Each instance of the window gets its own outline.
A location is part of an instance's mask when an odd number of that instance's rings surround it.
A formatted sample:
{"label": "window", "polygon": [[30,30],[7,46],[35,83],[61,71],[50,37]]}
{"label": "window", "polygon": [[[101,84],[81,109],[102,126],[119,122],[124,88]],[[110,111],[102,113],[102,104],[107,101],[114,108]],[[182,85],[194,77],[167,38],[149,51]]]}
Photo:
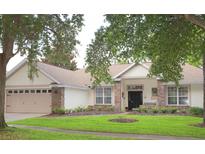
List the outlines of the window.
{"label": "window", "polygon": [[179,90],[179,103],[180,105],[184,105],[188,104],[188,88],[186,87],[180,87]]}
{"label": "window", "polygon": [[176,87],[168,87],[168,104],[171,105],[187,105],[188,103],[188,88],[187,86],[183,86],[178,88]]}
{"label": "window", "polygon": [[14,91],[11,90],[9,90],[8,93],[10,94]]}
{"label": "window", "polygon": [[48,93],[51,93],[52,91],[53,90],[48,90]]}
{"label": "window", "polygon": [[35,90],[30,90],[30,93],[35,93]]}
{"label": "window", "polygon": [[175,87],[168,87],[168,104],[172,105],[173,103],[173,105],[176,104],[177,104],[177,88]]}
{"label": "window", "polygon": [[14,93],[17,94],[18,92],[18,90],[14,90]]}
{"label": "window", "polygon": [[23,90],[19,90],[19,93],[23,93]]}
{"label": "window", "polygon": [[42,93],[47,93],[47,90],[42,90]]}
{"label": "window", "polygon": [[158,94],[158,89],[156,88],[152,88],[152,96],[157,96]]}
{"label": "window", "polygon": [[36,93],[41,93],[41,90],[36,90]]}
{"label": "window", "polygon": [[29,93],[29,90],[25,90],[25,93]]}
{"label": "window", "polygon": [[104,87],[104,104],[111,104],[111,99],[112,101],[111,96],[111,88],[106,87],[105,89]]}
{"label": "window", "polygon": [[97,88],[96,89],[96,104],[103,104],[103,88],[101,87]]}
{"label": "window", "polygon": [[97,87],[96,90],[96,104],[111,104],[112,102],[112,91],[111,87]]}

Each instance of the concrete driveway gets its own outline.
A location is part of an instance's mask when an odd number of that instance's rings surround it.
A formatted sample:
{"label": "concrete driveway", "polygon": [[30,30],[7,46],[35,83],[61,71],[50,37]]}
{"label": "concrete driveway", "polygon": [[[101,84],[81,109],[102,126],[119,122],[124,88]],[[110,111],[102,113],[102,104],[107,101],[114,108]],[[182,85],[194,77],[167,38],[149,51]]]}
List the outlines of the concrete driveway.
{"label": "concrete driveway", "polygon": [[24,113],[6,113],[5,116],[6,121],[9,122],[19,120],[30,118],[36,117],[40,117],[44,115],[47,115],[45,114],[38,114]]}

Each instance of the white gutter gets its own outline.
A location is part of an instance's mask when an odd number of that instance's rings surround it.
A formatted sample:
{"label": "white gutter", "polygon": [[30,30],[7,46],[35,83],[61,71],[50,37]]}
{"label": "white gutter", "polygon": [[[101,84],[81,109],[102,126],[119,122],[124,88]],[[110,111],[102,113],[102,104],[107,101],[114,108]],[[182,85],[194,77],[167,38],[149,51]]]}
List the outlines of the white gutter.
{"label": "white gutter", "polygon": [[69,88],[78,89],[85,90],[89,90],[89,88],[87,87],[78,86],[74,85],[68,85],[56,84],[52,84],[54,85],[50,85],[50,87],[62,87]]}

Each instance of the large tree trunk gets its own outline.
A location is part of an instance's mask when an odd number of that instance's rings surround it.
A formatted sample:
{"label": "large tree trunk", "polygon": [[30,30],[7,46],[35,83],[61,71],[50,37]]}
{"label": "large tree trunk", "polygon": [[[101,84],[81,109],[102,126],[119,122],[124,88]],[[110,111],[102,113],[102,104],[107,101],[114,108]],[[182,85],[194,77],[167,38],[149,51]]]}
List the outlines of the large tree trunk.
{"label": "large tree trunk", "polygon": [[204,51],[203,58],[203,108],[204,112],[203,117],[203,124],[205,124],[205,53]]}
{"label": "large tree trunk", "polygon": [[0,54],[0,128],[4,128],[7,127],[7,124],[6,124],[4,115],[5,111],[5,90],[6,74],[6,66],[7,62],[5,62],[3,54]]}

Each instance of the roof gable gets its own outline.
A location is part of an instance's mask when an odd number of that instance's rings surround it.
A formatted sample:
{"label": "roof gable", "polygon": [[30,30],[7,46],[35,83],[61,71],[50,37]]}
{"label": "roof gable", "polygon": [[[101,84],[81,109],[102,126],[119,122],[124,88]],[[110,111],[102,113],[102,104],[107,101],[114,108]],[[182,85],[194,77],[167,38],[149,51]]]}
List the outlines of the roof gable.
{"label": "roof gable", "polygon": [[151,65],[150,64],[152,63],[137,63],[139,64],[131,63],[133,64],[129,64],[131,65],[125,69],[114,77],[114,79],[118,78],[127,77],[146,77],[148,73],[149,69]]}
{"label": "roof gable", "polygon": [[38,85],[36,86],[43,85],[48,85],[52,83],[53,81],[41,72],[39,70],[37,77],[35,74],[32,80],[28,78],[28,67],[27,63],[25,63],[23,64],[17,69],[11,73],[7,76],[6,85],[9,86],[33,86]]}
{"label": "roof gable", "polygon": [[131,68],[119,76],[118,78],[146,78],[149,72],[149,70],[145,67],[144,66],[139,64],[140,65],[136,65]]}

